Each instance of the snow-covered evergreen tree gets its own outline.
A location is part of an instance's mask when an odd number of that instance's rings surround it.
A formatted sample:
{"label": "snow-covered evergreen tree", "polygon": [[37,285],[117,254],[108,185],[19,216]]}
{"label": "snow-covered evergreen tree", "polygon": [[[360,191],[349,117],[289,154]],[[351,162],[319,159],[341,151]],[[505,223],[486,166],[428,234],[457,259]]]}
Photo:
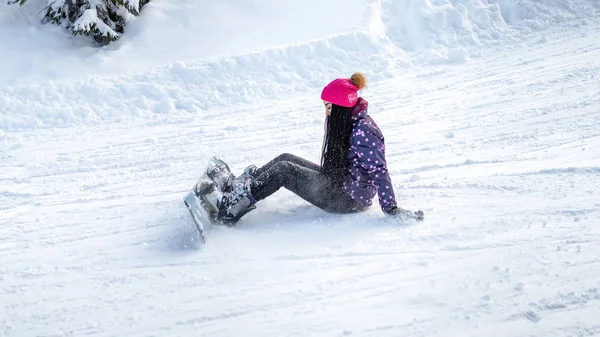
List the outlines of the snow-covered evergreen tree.
{"label": "snow-covered evergreen tree", "polygon": [[[139,15],[141,8],[151,0],[48,0],[48,4],[44,12],[44,22],[51,22],[55,24],[61,25],[72,31],[73,35],[83,35],[90,36],[93,40],[102,45],[105,45],[118,39],[123,32],[126,22],[126,16],[130,13],[133,15]],[[18,4],[22,5],[28,0],[9,0],[8,4]]]}

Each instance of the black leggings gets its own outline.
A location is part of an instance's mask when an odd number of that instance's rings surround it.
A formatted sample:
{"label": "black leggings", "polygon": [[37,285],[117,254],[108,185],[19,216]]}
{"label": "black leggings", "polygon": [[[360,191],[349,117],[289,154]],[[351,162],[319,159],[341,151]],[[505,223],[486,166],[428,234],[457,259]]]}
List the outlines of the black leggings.
{"label": "black leggings", "polygon": [[291,154],[285,153],[277,157],[265,165],[259,168],[253,175],[255,179],[251,187],[251,192],[257,201],[262,200],[274,193],[282,187],[291,191],[310,203],[326,211],[334,213],[351,213],[360,211],[365,208],[360,205],[343,191],[340,185],[335,183],[330,179],[321,173],[321,167],[318,165]]}

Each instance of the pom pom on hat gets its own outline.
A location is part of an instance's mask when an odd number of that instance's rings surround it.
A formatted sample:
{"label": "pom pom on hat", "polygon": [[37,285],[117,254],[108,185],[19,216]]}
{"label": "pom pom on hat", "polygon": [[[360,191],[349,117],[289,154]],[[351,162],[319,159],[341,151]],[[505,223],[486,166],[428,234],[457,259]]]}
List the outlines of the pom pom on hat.
{"label": "pom pom on hat", "polygon": [[348,107],[353,107],[356,105],[358,98],[358,91],[366,87],[366,78],[361,72],[356,72],[349,79],[345,78],[339,78],[332,81],[326,86],[324,88],[321,95],[321,99],[332,103],[339,106]]}
{"label": "pom pom on hat", "polygon": [[360,72],[356,72],[351,76],[350,81],[359,89],[357,90],[362,90],[366,85],[367,81],[365,76],[361,73]]}

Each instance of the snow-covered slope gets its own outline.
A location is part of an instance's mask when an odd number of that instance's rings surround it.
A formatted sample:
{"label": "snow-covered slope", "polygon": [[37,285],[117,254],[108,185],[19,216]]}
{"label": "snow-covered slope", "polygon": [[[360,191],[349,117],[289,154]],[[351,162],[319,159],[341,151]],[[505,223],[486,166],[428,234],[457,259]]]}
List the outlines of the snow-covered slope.
{"label": "snow-covered slope", "polygon": [[[310,1],[299,4],[276,4],[272,1],[198,2],[154,2],[146,7],[144,16],[132,22],[128,33],[121,41],[103,49],[95,49],[85,45],[81,38],[73,39],[68,49],[65,34],[55,27],[41,27],[32,22],[31,14],[41,9],[32,1],[26,8],[4,6],[0,22],[6,29],[1,32],[0,65],[0,128],[15,129],[95,124],[139,117],[154,120],[164,114],[180,116],[218,106],[253,102],[318,89],[326,80],[360,69],[376,80],[400,76],[408,69],[424,65],[462,62],[490,51],[487,47],[519,48],[521,40],[533,31],[536,38],[543,42],[548,28],[585,25],[589,17],[595,17],[600,4],[596,0],[563,2],[521,1],[404,1],[346,1],[342,7],[335,1]],[[109,77],[105,75],[129,71],[137,73]],[[48,79],[53,81],[38,81],[30,84],[30,79]],[[146,70],[159,64],[167,65]]]}
{"label": "snow-covered slope", "polygon": [[[0,301],[0,336],[591,336],[600,334],[600,201],[600,59],[598,1],[425,1],[383,1],[307,2],[307,6],[265,1],[232,2],[231,16],[221,13],[225,2],[210,5],[215,14],[200,11],[200,1],[155,1],[119,43],[99,51],[91,48],[83,40],[63,41],[60,30],[39,26],[26,14],[36,13],[36,6],[0,10]],[[397,223],[384,218],[377,205],[363,214],[341,216],[324,213],[284,190],[264,201],[234,229],[222,228],[212,232],[206,246],[201,246],[181,199],[196,179],[208,155],[219,154],[237,172],[250,163],[262,164],[284,151],[318,161],[324,115],[319,98],[320,88],[334,77],[347,76],[358,69],[373,80],[364,95],[371,103],[370,112],[385,133],[390,172],[401,206],[424,209],[428,219],[419,225]],[[191,13],[217,18],[211,38],[221,37],[219,48],[205,50],[182,43],[203,40],[185,27],[202,28]],[[273,34],[250,43],[227,31],[227,22],[239,15],[231,27],[247,27],[250,35],[273,30]],[[328,25],[316,27],[322,9],[343,11]],[[312,16],[311,29],[299,29],[292,23],[275,32],[283,23],[300,21]],[[170,46],[162,54],[153,49],[152,36]],[[362,15],[363,20],[343,20],[349,13]],[[176,14],[177,25],[165,24]],[[43,42],[41,49],[29,40]]]}

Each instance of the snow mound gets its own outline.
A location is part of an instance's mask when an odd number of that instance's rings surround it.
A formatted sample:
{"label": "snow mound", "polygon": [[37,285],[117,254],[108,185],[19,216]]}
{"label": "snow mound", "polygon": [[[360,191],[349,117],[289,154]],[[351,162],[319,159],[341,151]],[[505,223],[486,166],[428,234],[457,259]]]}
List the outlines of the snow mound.
{"label": "snow mound", "polygon": [[[130,16],[125,31],[120,40],[102,48],[95,48],[88,37],[73,36],[66,30],[51,24],[42,25],[39,19],[48,0],[29,0],[24,6],[0,4],[0,84],[29,82],[50,79],[80,78],[95,74],[112,75],[146,70],[182,61],[206,60],[271,48],[280,48],[286,45],[347,33],[360,23],[365,11],[364,0],[347,0],[341,8],[337,0],[305,0],[301,2],[280,2],[269,0],[236,0],[218,1],[170,0],[152,1],[145,6],[140,17]],[[348,20],[351,16],[357,20]]]}
{"label": "snow mound", "polygon": [[480,1],[467,0],[463,1],[430,1],[426,0],[416,1],[400,1],[382,0],[381,15],[386,35],[400,48],[408,52],[419,52],[415,57],[424,63],[463,62],[469,54],[473,54],[488,41],[499,41],[507,32],[508,28],[501,15],[498,5],[492,4],[485,4]]}
{"label": "snow mound", "polygon": [[481,48],[511,42],[516,42],[526,34],[570,22],[577,19],[584,20],[579,22],[585,24],[584,18],[596,16],[600,13],[600,0],[594,0],[452,0],[408,0],[404,1],[382,0],[373,9],[381,16],[381,23],[374,26],[380,26],[389,39],[402,50],[408,52],[416,52],[412,59],[421,63],[451,63],[465,61],[469,56],[479,56]]}
{"label": "snow mound", "polygon": [[367,72],[371,81],[393,76],[392,70],[396,68],[393,55],[368,33],[354,32],[320,40],[301,43],[278,49],[270,49],[254,53],[220,58],[210,61],[180,62],[148,72],[116,77],[92,77],[76,81],[55,81],[24,85],[0,86],[0,111],[6,112],[0,116],[0,129],[18,130],[79,125],[91,125],[103,122],[117,122],[134,118],[154,120],[167,113],[171,122],[190,113],[199,113],[210,108],[251,102],[266,98],[285,96],[323,86],[333,77],[349,76],[356,70]]}
{"label": "snow mound", "polygon": [[600,0],[489,0],[489,2],[499,6],[503,18],[506,23],[525,32],[533,32],[543,30],[555,25],[561,25],[562,23],[579,20],[573,24],[586,24],[586,18],[592,17],[600,15]]}

